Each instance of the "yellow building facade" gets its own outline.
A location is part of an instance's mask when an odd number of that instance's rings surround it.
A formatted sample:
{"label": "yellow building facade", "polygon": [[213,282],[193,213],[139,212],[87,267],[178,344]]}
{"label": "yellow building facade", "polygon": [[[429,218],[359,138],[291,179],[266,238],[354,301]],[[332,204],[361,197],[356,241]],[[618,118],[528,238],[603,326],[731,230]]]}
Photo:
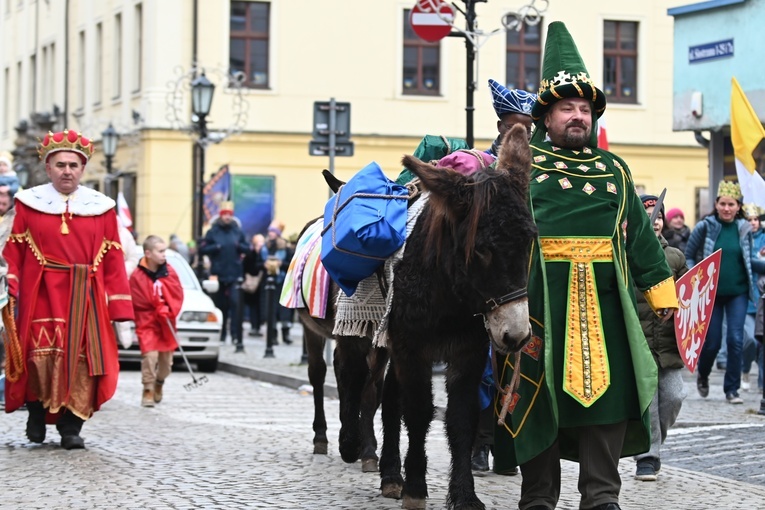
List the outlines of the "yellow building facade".
{"label": "yellow building facade", "polygon": [[[329,165],[327,156],[309,156],[314,101],[336,100],[351,103],[351,138],[355,144],[354,156],[335,158],[335,173],[344,180],[371,161],[377,161],[391,178],[398,176],[402,154],[412,152],[424,134],[466,137],[466,54],[464,37],[446,37],[435,48],[439,63],[433,73],[438,89],[421,94],[406,93],[406,13],[417,1],[385,0],[373,3],[354,0],[244,2],[212,0],[3,0],[0,64],[1,121],[0,150],[12,150],[16,125],[36,112],[62,110],[57,127],[78,129],[97,140],[110,122],[123,135],[113,164],[122,172],[136,174],[132,185],[122,181],[123,190],[130,193],[136,228],[140,235],[176,233],[190,240],[194,210],[192,183],[194,134],[181,129],[191,124],[189,75],[194,59],[216,86],[208,122],[214,134],[232,128],[240,132],[208,147],[205,153],[206,180],[224,163],[234,175],[258,175],[274,177],[274,216],[286,224],[286,234],[298,232],[308,220],[321,214],[329,193],[320,172]],[[605,21],[628,22],[637,27],[635,100],[627,105],[610,101],[605,116],[610,147],[630,164],[636,183],[654,194],[667,187],[666,207],[681,207],[692,224],[697,189],[707,187],[707,152],[690,133],[672,133],[672,19],[665,12],[678,1],[640,2],[618,0],[584,9],[581,3],[551,0],[540,25],[543,45],[547,23],[565,21],[595,82],[600,84],[604,73]],[[505,83],[509,49],[501,19],[509,12],[519,12],[528,1],[491,1],[476,4],[478,27],[483,31],[475,67],[474,118],[475,146],[487,149],[496,135],[496,119],[487,83],[489,77]],[[228,88],[225,74],[232,66],[236,32],[252,4],[267,15],[266,44],[244,55],[259,57],[265,64],[253,65],[246,77],[255,87]],[[89,165],[87,179],[103,186],[103,156],[99,151]],[[457,13],[455,25],[465,27],[464,17]]]}

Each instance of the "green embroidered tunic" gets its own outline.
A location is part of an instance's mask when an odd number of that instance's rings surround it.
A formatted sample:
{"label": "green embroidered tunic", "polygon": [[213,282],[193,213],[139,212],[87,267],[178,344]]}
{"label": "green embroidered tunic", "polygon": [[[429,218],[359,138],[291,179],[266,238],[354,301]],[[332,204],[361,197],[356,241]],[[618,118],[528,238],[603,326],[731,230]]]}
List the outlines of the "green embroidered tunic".
{"label": "green embroidered tunic", "polygon": [[[649,450],[650,428],[647,409],[657,385],[657,371],[637,317],[633,283],[643,292],[654,309],[678,307],[671,273],[643,206],[635,192],[633,180],[625,162],[608,151],[586,147],[580,151],[561,149],[548,142],[532,143],[533,165],[530,186],[530,203],[540,235],[532,246],[529,280],[529,303],[533,337],[521,353],[521,383],[511,402],[505,425],[498,426],[495,435],[495,470],[500,473],[526,462],[552,445],[560,434],[561,457],[578,461],[578,442],[575,427],[629,421],[623,457]],[[499,370],[503,387],[510,382],[514,368],[514,355],[509,355]],[[498,415],[503,402],[500,395],[494,403]]]}

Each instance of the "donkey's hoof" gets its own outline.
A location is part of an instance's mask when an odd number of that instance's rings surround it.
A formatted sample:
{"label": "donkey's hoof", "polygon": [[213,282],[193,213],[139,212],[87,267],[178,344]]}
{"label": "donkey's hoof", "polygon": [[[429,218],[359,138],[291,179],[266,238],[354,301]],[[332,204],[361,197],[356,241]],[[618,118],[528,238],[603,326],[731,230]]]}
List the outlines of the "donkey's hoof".
{"label": "donkey's hoof", "polygon": [[402,508],[406,510],[426,510],[426,498],[415,498],[408,496],[404,496],[402,504]]}
{"label": "donkey's hoof", "polygon": [[400,499],[403,488],[403,484],[392,482],[382,483],[381,490],[382,496],[386,498],[395,499]]}
{"label": "donkey's hoof", "polygon": [[369,472],[378,472],[378,463],[377,459],[371,459],[362,459],[362,472],[366,473]]}
{"label": "donkey's hoof", "polygon": [[314,445],[314,452],[312,453],[319,455],[327,455],[328,453],[328,443],[326,442],[315,442]]}

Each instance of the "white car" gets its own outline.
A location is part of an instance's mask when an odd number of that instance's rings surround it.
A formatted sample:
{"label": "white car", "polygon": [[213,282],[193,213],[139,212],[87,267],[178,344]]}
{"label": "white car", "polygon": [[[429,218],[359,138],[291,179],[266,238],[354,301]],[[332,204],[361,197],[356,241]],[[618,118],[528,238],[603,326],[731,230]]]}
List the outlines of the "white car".
{"label": "white car", "polygon": [[[214,304],[212,300],[204,291],[190,265],[179,253],[169,249],[166,252],[167,261],[177,273],[184,291],[184,299],[177,321],[178,339],[184,352],[191,363],[195,363],[200,372],[215,372],[218,364],[222,323],[222,313]],[[140,361],[141,355],[134,325],[131,321],[130,326],[131,345],[126,349],[119,344],[119,358],[121,362]],[[218,282],[206,281],[205,288],[211,289]],[[183,360],[180,351],[176,350],[174,356],[176,360]]]}

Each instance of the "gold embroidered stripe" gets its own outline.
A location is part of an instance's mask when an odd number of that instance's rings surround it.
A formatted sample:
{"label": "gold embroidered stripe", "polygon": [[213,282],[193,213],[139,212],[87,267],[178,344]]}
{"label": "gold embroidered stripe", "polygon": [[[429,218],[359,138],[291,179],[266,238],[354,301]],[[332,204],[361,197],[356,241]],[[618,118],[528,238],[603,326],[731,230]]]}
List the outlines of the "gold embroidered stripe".
{"label": "gold embroidered stripe", "polygon": [[570,263],[566,336],[564,352],[563,390],[585,407],[589,407],[603,395],[610,384],[610,374],[594,275],[593,262],[611,262],[613,258],[611,238],[540,238],[542,252],[546,262],[566,262]]}

